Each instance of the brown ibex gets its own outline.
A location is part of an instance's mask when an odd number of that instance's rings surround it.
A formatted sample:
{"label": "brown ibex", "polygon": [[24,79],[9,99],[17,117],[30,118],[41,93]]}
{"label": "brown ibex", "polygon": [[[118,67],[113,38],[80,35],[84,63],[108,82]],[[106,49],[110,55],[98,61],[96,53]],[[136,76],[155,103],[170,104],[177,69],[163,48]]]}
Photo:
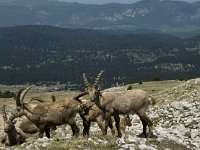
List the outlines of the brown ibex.
{"label": "brown ibex", "polygon": [[[89,131],[91,122],[96,122],[99,127],[103,133],[104,129],[105,131],[105,123],[104,114],[102,110],[93,102],[87,102],[84,110],[84,113],[80,114],[81,117],[83,121],[83,125],[84,127],[83,132],[83,136],[88,135],[89,135]],[[126,126],[131,126],[131,120],[128,115],[124,116],[123,114],[121,117],[120,124],[121,128],[125,134],[125,130]],[[113,133],[114,135],[114,132]]]}
{"label": "brown ibex", "polygon": [[8,119],[7,114],[5,109],[6,105],[4,105],[2,109],[4,122],[4,130],[5,134],[1,141],[1,143],[5,144],[5,146],[9,146],[18,145],[24,143],[26,139],[22,132],[21,131],[16,129],[15,127],[15,123],[17,123],[13,120],[18,117],[20,116],[16,116],[16,113],[14,112],[12,112],[12,114]]}
{"label": "brown ibex", "polygon": [[[24,133],[29,134],[34,134],[38,132],[39,132],[39,128],[32,122],[28,119],[26,118],[27,119],[23,119],[19,125],[19,127]],[[32,97],[30,101],[36,100],[43,103],[45,101],[41,98],[39,97]],[[53,102],[57,101],[56,100],[54,95],[51,96],[52,102]],[[34,107],[38,105],[36,104],[31,104],[31,107],[35,108]],[[51,127],[54,131],[56,128],[56,126]],[[44,132],[48,132],[49,128],[47,131]]]}
{"label": "brown ibex", "polygon": [[95,103],[86,103],[84,109],[80,114],[81,119],[82,117],[83,123],[83,136],[88,135],[89,135],[89,131],[91,122],[97,122],[98,125],[101,130],[103,131],[105,127],[104,119],[102,113],[102,111],[97,107]]}
{"label": "brown ibex", "polygon": [[[120,119],[119,114],[127,114],[133,112],[135,112],[140,118],[142,122],[143,126],[143,133],[139,135],[145,137],[149,137],[153,135],[153,124],[152,122],[146,114],[147,107],[151,104],[155,104],[155,100],[146,92],[142,90],[138,89],[129,90],[125,91],[117,92],[105,92],[101,93],[99,89],[98,90],[100,79],[103,73],[103,71],[101,71],[97,77],[93,85],[91,86],[88,81],[84,73],[83,76],[84,82],[87,88],[87,92],[89,93],[91,101],[96,103],[97,106],[104,112],[105,116],[106,123],[106,127],[104,131],[104,134],[108,134],[106,128],[109,126],[112,130],[113,126],[112,123],[111,116],[114,116],[114,121],[115,119],[116,126],[118,133],[118,137],[121,137],[122,135],[120,127]],[[149,132],[147,136],[146,130],[147,124],[149,128]]]}
{"label": "brown ibex", "polygon": [[79,129],[76,124],[75,119],[76,114],[82,109],[82,104],[80,100],[79,99],[80,97],[86,94],[86,92],[82,93],[77,96],[73,98],[67,98],[61,101],[52,103],[42,103],[37,105],[33,108],[27,103],[23,102],[25,95],[33,86],[27,87],[29,88],[19,90],[19,91],[16,98],[16,105],[22,109],[20,109],[26,117],[38,127],[40,131],[39,136],[42,137],[45,130],[46,132],[46,136],[50,138],[50,127],[60,125],[66,124],[70,125],[73,133],[73,136],[78,136],[79,132]]}

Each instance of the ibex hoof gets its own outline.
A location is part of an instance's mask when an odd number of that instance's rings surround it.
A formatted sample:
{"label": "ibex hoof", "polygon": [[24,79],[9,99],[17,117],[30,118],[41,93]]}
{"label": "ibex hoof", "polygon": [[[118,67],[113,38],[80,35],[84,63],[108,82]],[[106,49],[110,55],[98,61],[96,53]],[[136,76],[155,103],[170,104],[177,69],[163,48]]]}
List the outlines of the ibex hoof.
{"label": "ibex hoof", "polygon": [[75,133],[71,136],[74,138],[78,138],[79,134],[80,133]]}
{"label": "ibex hoof", "polygon": [[147,138],[147,135],[144,133],[142,133],[138,135],[138,137],[143,138]]}
{"label": "ibex hoof", "polygon": [[78,135],[74,136],[76,135],[72,136],[72,139],[77,139],[78,137]]}
{"label": "ibex hoof", "polygon": [[87,137],[85,138],[89,137],[89,133],[83,133],[83,137]]}
{"label": "ibex hoof", "polygon": [[152,138],[156,139],[158,137],[152,133],[148,133],[148,137],[146,138]]}
{"label": "ibex hoof", "polygon": [[107,135],[107,132],[103,132],[102,135]]}
{"label": "ibex hoof", "polygon": [[157,136],[156,136],[152,133],[144,134],[146,133],[142,133],[138,135],[138,137],[143,138],[157,138]]}
{"label": "ibex hoof", "polygon": [[117,138],[121,138],[122,136],[122,134],[116,136]]}

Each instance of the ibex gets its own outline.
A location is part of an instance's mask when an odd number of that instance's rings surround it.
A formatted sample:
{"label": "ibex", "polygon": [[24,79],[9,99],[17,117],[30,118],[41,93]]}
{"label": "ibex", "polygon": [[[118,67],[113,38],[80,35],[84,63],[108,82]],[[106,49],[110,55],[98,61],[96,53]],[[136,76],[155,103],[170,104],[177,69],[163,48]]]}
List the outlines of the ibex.
{"label": "ibex", "polygon": [[[104,129],[105,131],[105,123],[104,114],[102,110],[93,102],[87,102],[85,108],[84,113],[80,114],[81,117],[83,121],[83,125],[84,127],[83,132],[83,136],[88,135],[89,135],[89,131],[91,122],[96,122],[99,127],[103,133]],[[124,116],[125,115],[122,115],[120,123],[121,128],[125,134],[125,130],[126,126],[131,126],[131,120],[128,115]],[[113,133],[114,135],[114,130]]]}
{"label": "ibex", "polygon": [[[19,125],[19,127],[24,133],[29,134],[34,134],[38,132],[39,132],[39,128],[32,122],[28,119],[26,118],[27,119],[23,119]],[[32,97],[30,101],[36,100],[43,103],[45,101],[39,97]],[[55,102],[56,100],[54,95],[52,95],[51,98],[52,98],[52,102]],[[33,108],[38,105],[36,104],[31,104],[31,107]],[[55,130],[56,128],[56,126],[53,126],[52,129]],[[49,128],[47,131],[44,132],[48,132]]]}
{"label": "ibex", "polygon": [[[122,135],[120,127],[120,119],[119,114],[127,114],[133,112],[135,112],[140,118],[142,122],[143,126],[143,131],[141,135],[140,133],[140,136],[145,137],[149,137],[153,135],[153,124],[152,122],[146,114],[147,107],[151,104],[155,104],[155,100],[146,92],[142,90],[138,89],[129,90],[125,91],[117,92],[105,92],[101,93],[99,89],[98,90],[100,79],[103,73],[103,71],[101,71],[97,77],[93,85],[90,85],[84,73],[83,76],[84,82],[87,88],[87,92],[88,92],[90,96],[90,100],[93,102],[104,112],[105,116],[106,123],[106,127],[104,131],[104,134],[108,134],[106,128],[109,126],[112,130],[113,126],[112,123],[111,116],[114,116],[114,121],[115,119],[116,126],[118,133],[118,137],[121,137]],[[149,128],[149,132],[147,136],[146,130],[147,124]]]}
{"label": "ibex", "polygon": [[5,134],[2,140],[1,139],[1,143],[5,144],[5,146],[9,146],[18,145],[24,143],[26,139],[22,132],[21,131],[16,129],[15,126],[15,124],[14,119],[18,117],[18,116],[15,115],[17,114],[12,112],[12,114],[8,119],[7,114],[5,109],[6,105],[4,105],[2,109],[4,122],[4,130]]}
{"label": "ibex", "polygon": [[33,86],[27,87],[29,88],[19,90],[19,91],[16,98],[16,102],[17,106],[21,108],[20,111],[22,111],[23,115],[24,115],[39,128],[40,132],[38,136],[43,137],[44,130],[45,132],[46,130],[46,135],[49,139],[50,137],[50,127],[60,125],[66,124],[70,125],[73,133],[73,136],[78,136],[79,132],[79,129],[76,124],[75,119],[76,114],[83,108],[81,108],[82,104],[81,101],[78,99],[82,96],[86,94],[86,92],[80,94],[73,98],[68,98],[58,102],[57,101],[53,103],[42,103],[37,105],[33,108],[27,103],[23,102],[25,95]]}
{"label": "ibex", "polygon": [[82,118],[83,122],[83,136],[88,135],[89,135],[89,131],[91,122],[97,122],[98,125],[101,130],[103,131],[105,127],[105,123],[104,123],[105,121],[103,117],[102,112],[95,103],[86,103],[84,108],[83,112],[80,113],[80,117]]}

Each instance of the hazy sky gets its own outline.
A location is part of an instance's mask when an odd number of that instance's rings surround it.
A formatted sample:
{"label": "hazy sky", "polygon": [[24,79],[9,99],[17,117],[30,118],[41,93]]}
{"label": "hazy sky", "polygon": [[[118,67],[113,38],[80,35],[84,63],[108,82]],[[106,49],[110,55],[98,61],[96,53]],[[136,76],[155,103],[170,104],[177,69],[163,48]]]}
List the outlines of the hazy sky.
{"label": "hazy sky", "polygon": [[[92,4],[101,4],[113,2],[122,3],[133,3],[141,0],[60,0],[58,1],[73,2],[85,3]],[[176,0],[178,1],[182,1],[193,2],[200,1],[200,0]]]}

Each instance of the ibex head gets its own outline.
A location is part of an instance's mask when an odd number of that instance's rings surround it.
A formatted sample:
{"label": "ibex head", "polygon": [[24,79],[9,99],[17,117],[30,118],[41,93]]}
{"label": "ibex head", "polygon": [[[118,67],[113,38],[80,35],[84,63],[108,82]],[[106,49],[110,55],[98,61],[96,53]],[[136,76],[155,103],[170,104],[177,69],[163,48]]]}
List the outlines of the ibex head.
{"label": "ibex head", "polygon": [[12,121],[16,118],[14,117],[12,117],[8,118],[7,116],[6,109],[6,105],[3,105],[2,109],[3,119],[5,123],[4,128],[4,132],[6,133],[14,131],[12,130],[15,129],[15,125],[16,121]]}
{"label": "ibex head", "polygon": [[90,96],[90,100],[93,101],[97,100],[99,98],[100,94],[99,83],[101,79],[102,75],[104,71],[102,70],[98,75],[95,80],[94,84],[92,85],[89,83],[84,72],[83,77],[83,78],[85,86],[86,86],[86,90],[89,94]]}
{"label": "ibex head", "polygon": [[129,115],[126,115],[125,117],[125,121],[127,126],[132,126],[132,122],[131,124],[132,120]]}

